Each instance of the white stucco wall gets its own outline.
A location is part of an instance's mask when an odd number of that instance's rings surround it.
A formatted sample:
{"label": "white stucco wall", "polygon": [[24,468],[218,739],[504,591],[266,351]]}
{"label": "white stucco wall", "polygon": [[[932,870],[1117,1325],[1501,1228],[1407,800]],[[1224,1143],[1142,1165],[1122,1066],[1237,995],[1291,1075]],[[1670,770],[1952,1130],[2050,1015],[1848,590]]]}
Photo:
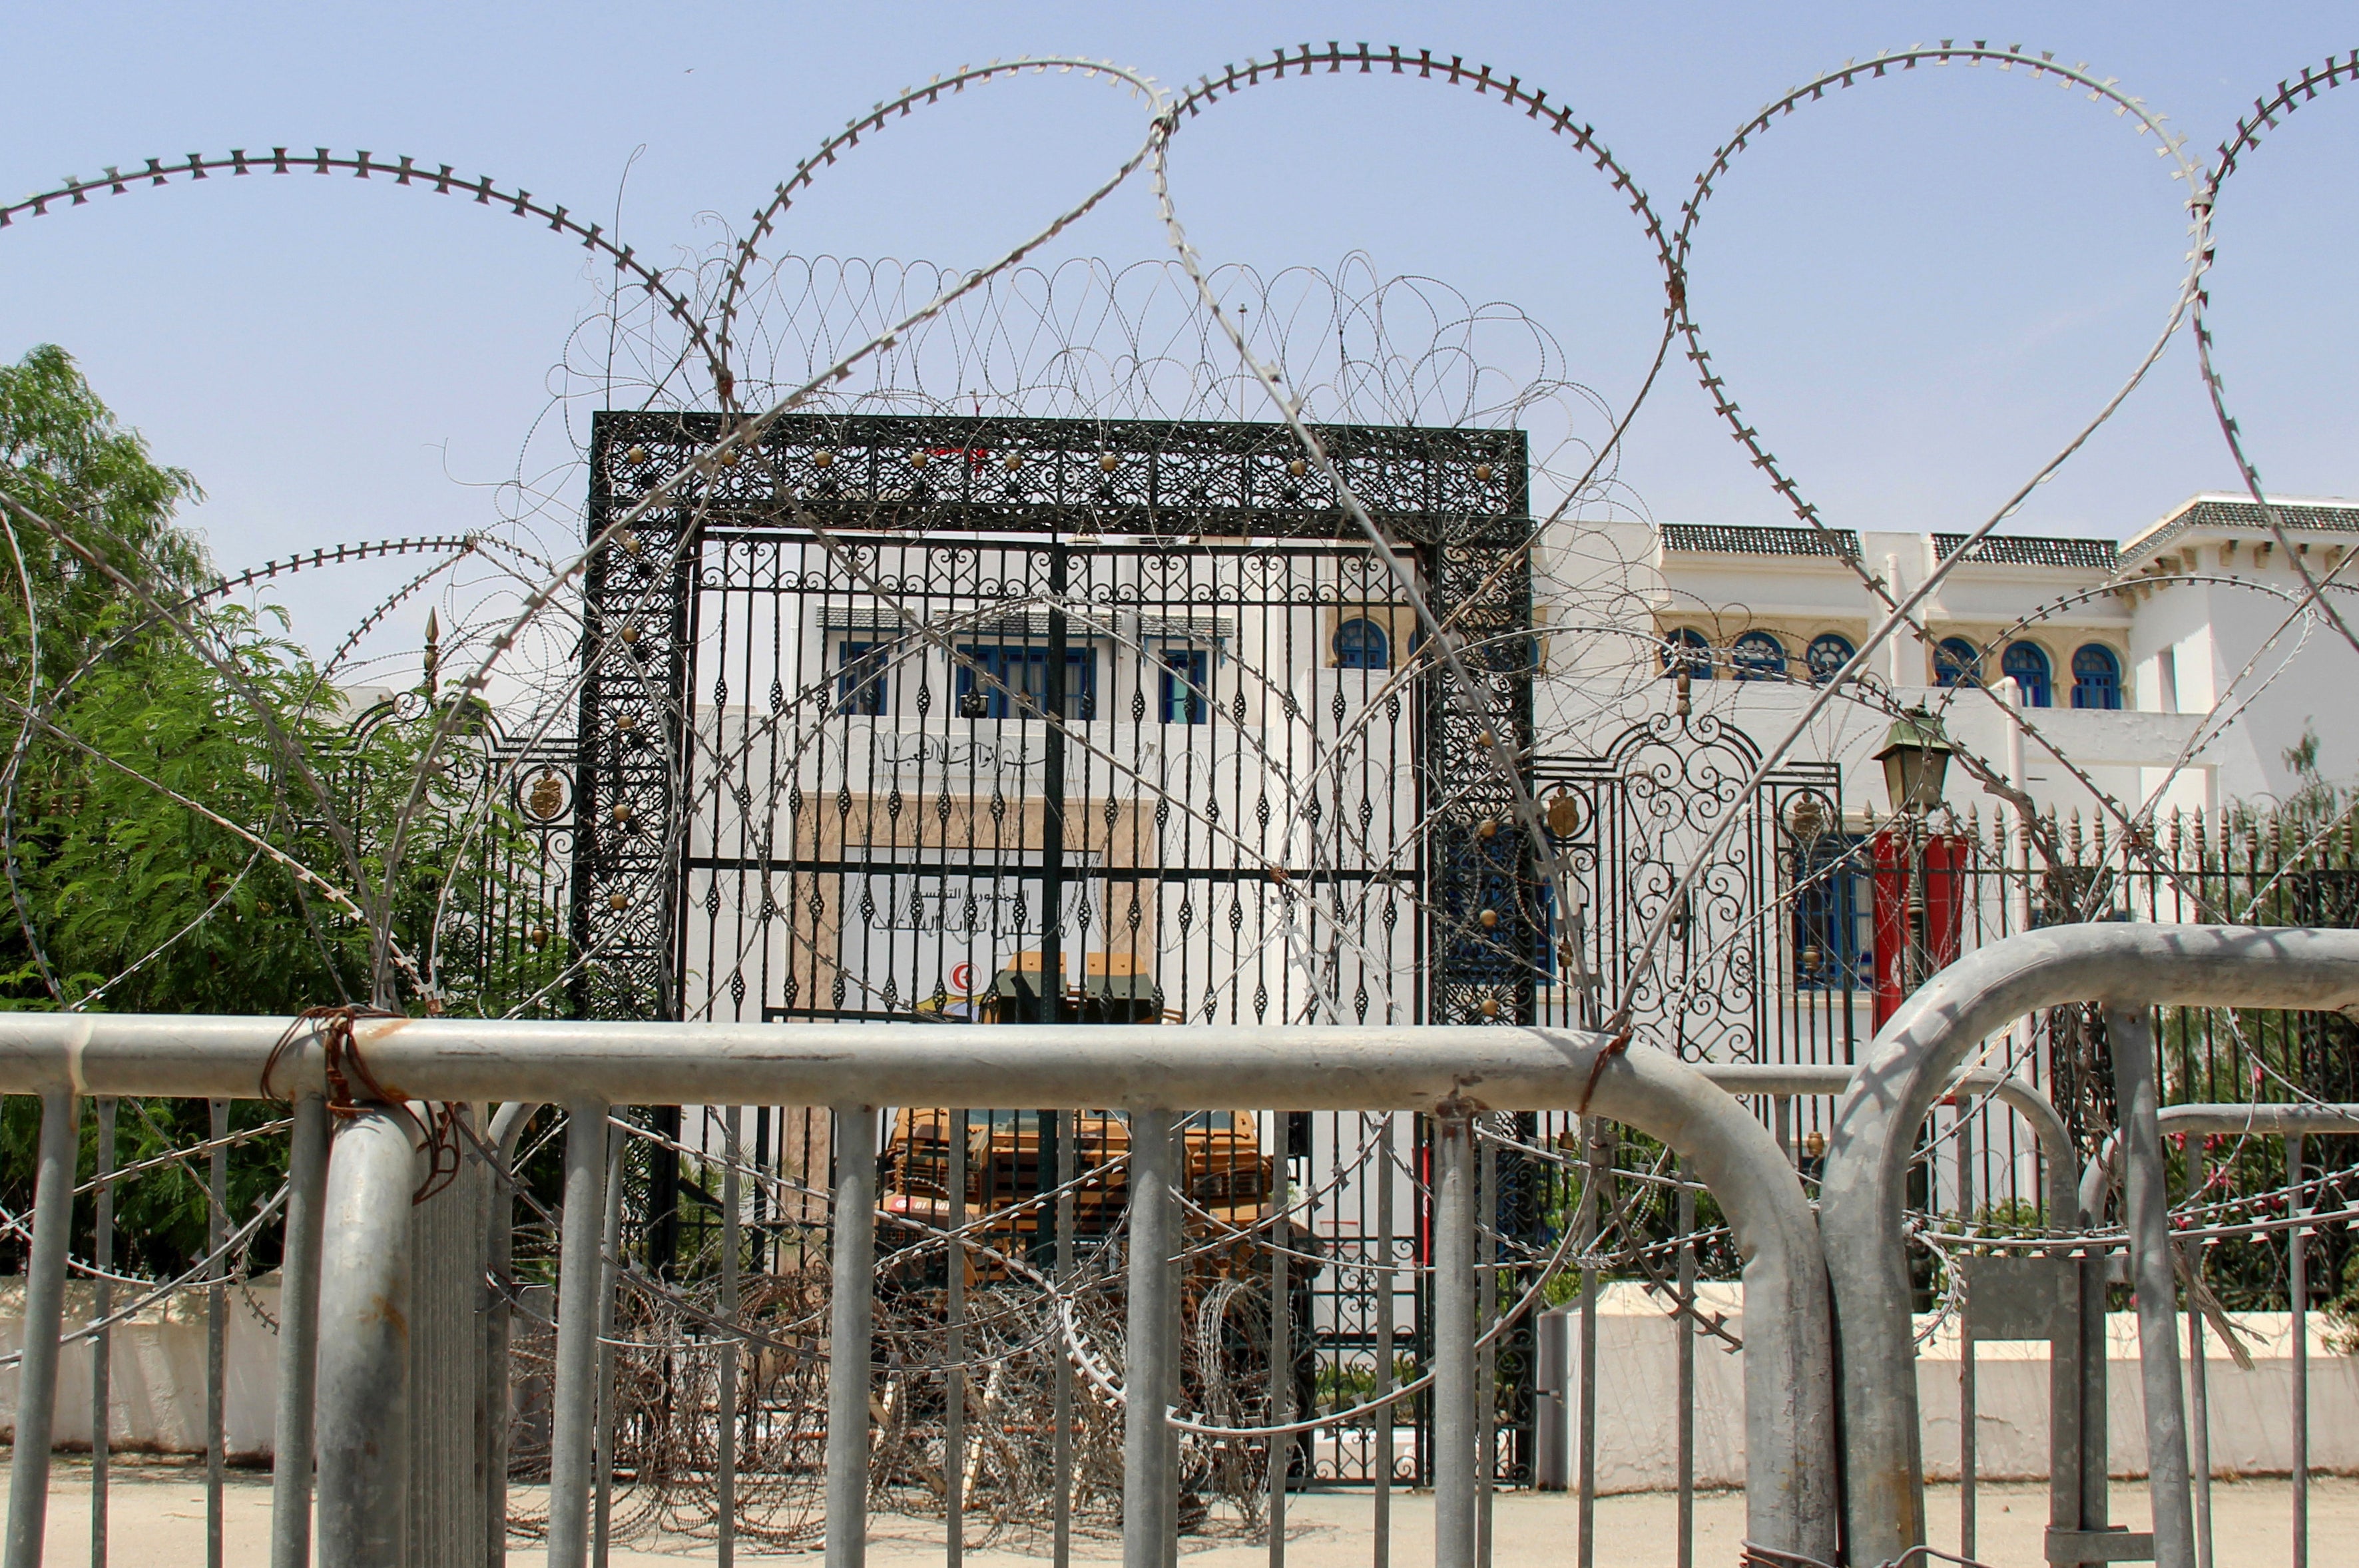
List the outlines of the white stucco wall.
{"label": "white stucco wall", "polygon": [[[1954,567],[1922,606],[1932,633],[1984,641],[2023,636],[2048,654],[2057,706],[2032,714],[2115,798],[2182,809],[2282,797],[2297,785],[2283,757],[2310,729],[2320,736],[2320,771],[2335,781],[2359,780],[2359,725],[2345,721],[2342,694],[2359,688],[2359,652],[2319,616],[2285,624],[2300,585],[2283,551],[2256,551],[2257,536],[2223,553],[2226,537],[2175,538],[2161,556],[2125,556],[2123,579],[2100,569],[1970,561]],[[1585,698],[1619,686],[1619,705],[1602,714],[1560,698],[1549,750],[1582,750],[1580,734],[1609,736],[1639,710],[1660,711],[1666,695],[1641,691],[1652,650],[1631,651],[1651,619],[1697,627],[1723,646],[1750,622],[1772,628],[1791,645],[1814,623],[1854,637],[1881,615],[1849,564],[1828,557],[1662,550],[1652,526],[1619,523],[1552,549],[1538,586],[1544,617],[1564,627],[1549,638],[1550,675],[1592,681]],[[2122,653],[2126,704],[2156,716],[2211,720],[2189,769],[2172,766],[2193,724],[2154,727],[2070,708],[2073,650],[2093,640]],[[1925,583],[1938,564],[1930,534],[1872,528],[1860,531],[1861,564],[1906,593]],[[1871,659],[1871,675],[1913,697],[1930,678],[1930,656],[1921,640],[1907,635]],[[2048,805],[2087,806],[2087,794],[2033,745],[2029,757],[2031,792]],[[1725,708],[1715,691],[1710,706],[1766,736],[1779,710],[1755,687]],[[2346,549],[2321,534],[2305,561],[2321,573]],[[1800,755],[1840,760],[1844,747],[1822,737]],[[1961,736],[1971,736],[1971,702],[1951,707]],[[2359,622],[2359,593],[2335,600]],[[2189,572],[2206,581],[2169,583],[2169,573]],[[1699,693],[1734,682],[1700,682]],[[2008,630],[2036,614],[2027,632]]]}
{"label": "white stucco wall", "polygon": [[[1676,1484],[1678,1344],[1675,1322],[1636,1283],[1614,1283],[1601,1290],[1597,1453],[1601,1492],[1667,1489]],[[2290,1466],[2292,1380],[2288,1313],[2236,1313],[2231,1317],[2246,1337],[2255,1365],[2249,1373],[2237,1367],[2215,1335],[2206,1334],[2212,1467],[2218,1475],[2285,1473]],[[1978,1475],[1986,1479],[2044,1479],[2048,1473],[2048,1357],[2045,1344],[1985,1343],[1976,1346]],[[1696,1345],[1696,1482],[1702,1486],[1743,1484],[1742,1354],[1701,1336]],[[2310,1452],[2313,1467],[2342,1472],[2359,1468],[2359,1361],[2331,1351],[2321,1318],[2312,1313],[2310,1351]],[[1920,1346],[1917,1374],[1928,1479],[1956,1479],[1960,1457],[1959,1343],[1952,1325],[1944,1325]],[[2146,1457],[2135,1317],[2120,1312],[2108,1318],[2108,1468],[2117,1477],[2143,1477]],[[1563,1363],[1577,1379],[1580,1358],[1577,1304],[1544,1315],[1539,1333],[1560,1336]],[[1727,1313],[1731,1332],[1742,1338],[1743,1287],[1717,1283],[1701,1288],[1702,1310]],[[1560,1421],[1568,1454],[1577,1433],[1578,1401],[1542,1393],[1542,1417]]]}
{"label": "white stucco wall", "polygon": [[[2200,728],[2201,716],[2124,710],[2109,712],[2054,707],[2028,711],[2029,725],[2116,799],[2144,799],[2148,768],[2156,780]],[[1669,708],[1670,681],[1622,675],[1610,678],[1551,677],[1536,690],[1536,722],[1548,755],[1603,752],[1627,725]],[[1842,766],[1847,807],[1889,809],[1881,766],[1874,760],[1891,724],[1885,713],[1839,697],[1810,723],[1788,757],[1799,761],[1836,762]],[[1693,710],[1735,726],[1765,746],[1791,730],[1817,691],[1799,684],[1715,681],[1691,686]],[[1936,708],[1957,744],[2002,767],[2010,720],[1987,696],[1918,686],[1899,691],[1900,701]],[[2025,745],[2027,790],[2045,808],[2091,812],[2094,799],[2036,737]],[[2165,806],[2218,804],[2223,789],[2207,749],[2176,782]],[[1996,802],[1962,766],[1951,766],[1945,798],[1960,813],[1979,806],[1986,821]]]}
{"label": "white stucco wall", "polygon": [[[179,1292],[116,1324],[111,1334],[109,1443],[125,1450],[201,1454],[205,1448],[207,1297],[201,1290]],[[274,1279],[228,1289],[225,1343],[225,1432],[229,1454],[266,1457],[271,1446],[276,1378],[277,1288]],[[92,1432],[91,1345],[87,1340],[67,1345],[60,1356],[54,1432],[57,1446],[87,1450]],[[23,1280],[0,1279],[0,1354],[15,1355],[22,1346]],[[75,1280],[66,1287],[65,1322],[86,1324],[92,1313],[92,1288]],[[0,1369],[0,1408],[11,1433],[18,1395],[18,1370],[13,1363]],[[117,1305],[131,1298],[118,1286]]]}
{"label": "white stucco wall", "polygon": [[2255,568],[2248,550],[2240,554],[2237,577],[2252,583],[2196,583],[2142,589],[2130,632],[2140,707],[2162,706],[2157,681],[2145,678],[2166,648],[2172,654],[2179,712],[2213,713],[2220,732],[2206,752],[2220,771],[2220,792],[2228,799],[2281,797],[2297,786],[2282,755],[2311,729],[2319,735],[2321,774],[2343,781],[2359,778],[2359,726],[2349,720],[2349,694],[2359,688],[2359,656],[2323,618],[2299,617],[2286,625],[2298,582],[2290,568]]}

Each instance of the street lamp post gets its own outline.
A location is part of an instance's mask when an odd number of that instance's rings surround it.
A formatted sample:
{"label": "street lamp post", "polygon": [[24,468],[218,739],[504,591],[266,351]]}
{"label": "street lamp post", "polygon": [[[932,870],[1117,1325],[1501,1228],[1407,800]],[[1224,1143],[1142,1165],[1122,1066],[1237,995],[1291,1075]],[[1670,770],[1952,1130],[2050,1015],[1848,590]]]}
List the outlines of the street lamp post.
{"label": "street lamp post", "polygon": [[1889,800],[1895,814],[1902,820],[1908,879],[1906,903],[1908,938],[1898,976],[1904,996],[1922,983],[1930,970],[1927,896],[1925,871],[1927,814],[1941,800],[1949,759],[1953,750],[1938,716],[1919,705],[1904,711],[1895,721],[1875,757],[1884,767]]}

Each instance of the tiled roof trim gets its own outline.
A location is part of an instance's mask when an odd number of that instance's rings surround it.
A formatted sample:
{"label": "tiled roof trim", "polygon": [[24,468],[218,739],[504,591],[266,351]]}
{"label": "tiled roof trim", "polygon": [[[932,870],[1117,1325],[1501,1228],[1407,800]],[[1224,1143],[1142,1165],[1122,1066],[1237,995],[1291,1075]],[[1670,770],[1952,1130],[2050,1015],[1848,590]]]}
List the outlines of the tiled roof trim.
{"label": "tiled roof trim", "polygon": [[1857,561],[1862,550],[1856,531],[1734,525],[1667,524],[1660,528],[1664,548],[1670,550],[1784,557],[1819,557]]}
{"label": "tiled roof trim", "polygon": [[889,630],[899,631],[908,624],[903,615],[893,608],[869,605],[826,604],[821,608],[821,625],[823,629]]}
{"label": "tiled roof trim", "polygon": [[[2043,566],[2110,572],[2117,565],[2119,548],[2114,541],[2103,539],[1992,535],[1980,541],[1967,557],[1970,561],[1982,563]],[[1937,533],[1932,536],[1938,559],[1946,561],[1959,550],[1968,535]]]}
{"label": "tiled roof trim", "polygon": [[1139,618],[1140,636],[1169,639],[1203,639],[1227,641],[1235,637],[1236,620],[1232,616],[1166,616],[1141,615]]}
{"label": "tiled roof trim", "polygon": [[[2254,502],[2208,498],[2193,501],[2179,514],[2136,541],[2128,553],[2142,557],[2190,532],[2201,529],[2266,529],[2260,507]],[[2359,504],[2342,506],[2280,504],[2272,507],[2281,526],[2289,531],[2359,532]]]}

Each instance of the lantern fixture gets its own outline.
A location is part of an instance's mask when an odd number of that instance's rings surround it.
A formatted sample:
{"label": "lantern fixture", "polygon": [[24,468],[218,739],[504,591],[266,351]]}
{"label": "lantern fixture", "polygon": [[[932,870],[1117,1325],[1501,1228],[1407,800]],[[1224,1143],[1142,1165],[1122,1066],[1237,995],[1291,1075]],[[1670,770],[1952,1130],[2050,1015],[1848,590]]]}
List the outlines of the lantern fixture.
{"label": "lantern fixture", "polygon": [[1892,811],[1921,817],[1941,800],[1948,761],[1954,748],[1947,739],[1939,718],[1922,706],[1907,709],[1895,721],[1875,757],[1884,767]]}

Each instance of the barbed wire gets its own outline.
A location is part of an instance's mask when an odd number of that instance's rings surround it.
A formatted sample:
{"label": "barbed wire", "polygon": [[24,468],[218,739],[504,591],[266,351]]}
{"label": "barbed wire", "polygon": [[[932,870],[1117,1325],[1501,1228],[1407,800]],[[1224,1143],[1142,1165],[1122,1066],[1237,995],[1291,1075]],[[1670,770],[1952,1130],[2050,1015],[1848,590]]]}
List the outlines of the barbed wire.
{"label": "barbed wire", "polygon": [[[1735,794],[1745,799],[1810,745],[1815,726],[1897,717],[1903,695],[1871,673],[1896,639],[1926,639],[1937,590],[2107,422],[2186,328],[2229,456],[2299,585],[2169,571],[2136,580],[2261,593],[2280,607],[2257,651],[2134,800],[2113,794],[2040,719],[2009,707],[2001,717],[2086,794],[2112,837],[2101,858],[2155,877],[2208,919],[2249,919],[2347,822],[2310,823],[2300,849],[2234,901],[2163,852],[2159,812],[2204,752],[2327,630],[2359,651],[2339,597],[2356,553],[2313,573],[2265,487],[2215,368],[2210,277],[2225,182],[2288,114],[2359,76],[2359,49],[2257,98],[2205,167],[2164,116],[2087,66],[1979,40],[1919,46],[1848,62],[1773,98],[1716,147],[1672,220],[1593,127],[1522,77],[1457,56],[1329,43],[1248,58],[1175,92],[1128,68],[1057,54],[962,69],[874,105],[799,162],[740,228],[660,266],[567,207],[482,177],[362,151],[179,157],[67,180],[0,209],[0,230],[134,191],[275,174],[338,175],[532,218],[589,255],[593,300],[557,356],[549,402],[478,528],[315,549],[221,575],[201,587],[124,560],[89,518],[0,489],[36,654],[44,626],[18,531],[72,554],[138,613],[60,680],[0,697],[18,721],[0,796],[0,832],[19,936],[51,1004],[91,1007],[223,915],[261,866],[304,888],[315,941],[332,920],[365,935],[372,1000],[438,1012],[545,1010],[614,958],[589,924],[555,912],[588,890],[562,868],[516,901],[542,952],[555,951],[509,994],[455,979],[495,918],[476,909],[484,857],[537,831],[545,858],[560,804],[545,816],[528,803],[538,779],[555,777],[593,680],[618,683],[654,718],[667,797],[676,804],[642,866],[600,894],[664,908],[702,823],[733,811],[775,833],[785,784],[827,768],[842,672],[824,668],[733,711],[633,657],[630,633],[701,591],[706,529],[742,506],[742,480],[766,476],[777,514],[809,538],[832,590],[873,604],[898,673],[927,659],[1012,711],[1027,697],[970,645],[1006,615],[1062,615],[1143,669],[1156,648],[1079,593],[1027,591],[948,618],[920,613],[880,562],[881,501],[865,519],[821,518],[770,448],[783,420],[898,415],[1276,423],[1293,473],[1330,499],[1387,613],[1417,630],[1354,711],[1338,715],[1310,757],[1240,723],[1239,763],[1262,779],[1267,820],[1249,827],[1063,715],[1044,724],[1103,779],[1199,834],[1200,851],[1261,866],[1272,916],[1221,953],[1195,1006],[1233,1007],[1272,970],[1301,977],[1290,1023],[1343,1017],[1321,968],[1347,957],[1374,979],[1375,1006],[1404,1017],[1417,993],[1389,931],[1367,936],[1378,898],[1404,898],[1420,916],[1446,914],[1417,885],[1426,847],[1462,801],[1431,797],[1401,820],[1345,820],[1345,775],[1373,765],[1397,709],[1438,681],[1568,923],[1587,897],[1569,836],[1556,831],[1531,765],[1609,719],[1663,706],[1662,676],[1688,654],[1662,633],[1647,562],[1616,553],[1611,528],[1652,517],[1625,460],[1626,437],[1676,348],[1713,411],[1799,525],[1835,531],[1714,361],[1697,312],[1710,201],[1770,131],[1833,94],[1957,66],[2060,88],[2151,136],[2170,178],[2185,186],[2190,253],[2158,334],[2071,436],[1907,590],[1832,549],[1873,604],[1869,634],[1754,746]],[[1368,252],[1268,274],[1201,255],[1167,158],[1173,136],[1250,90],[1347,76],[1472,90],[1569,154],[1621,209],[1660,276],[1660,335],[1626,396],[1575,375],[1548,328],[1520,308],[1478,300],[1440,279],[1386,276]],[[886,1294],[874,1501],[899,1511],[940,1509],[949,1465],[971,1469],[989,1539],[1034,1529],[1056,1486],[1040,1456],[1060,1359],[1081,1372],[1075,1508],[1102,1526],[1114,1517],[1123,1396],[1118,1223],[1071,1272],[1041,1269],[1014,1241],[1060,1199],[1121,1177],[1122,1159],[1093,1164],[957,1229],[879,1212],[908,1240],[879,1250],[886,1275],[988,1272],[962,1356],[940,1345],[938,1300],[921,1290]],[[809,1170],[661,1135],[625,1118],[628,1160],[658,1151],[707,1175],[732,1170],[770,1226],[766,1265],[736,1312],[724,1312],[704,1255],[672,1278],[607,1258],[623,1302],[609,1348],[620,1367],[621,1532],[711,1532],[707,1472],[714,1421],[745,1419],[741,1532],[778,1546],[811,1538],[819,1519],[812,1413],[824,1407],[820,1350],[826,1279],[807,1259],[832,1221],[831,1194]],[[1071,75],[1114,87],[1140,106],[1137,138],[1113,168],[984,267],[857,259],[788,245],[798,203],[824,180],[854,178],[858,149],[974,88]],[[1191,1315],[1180,1432],[1183,1488],[1257,1529],[1269,1453],[1299,1432],[1339,1434],[1415,1398],[1425,1376],[1277,1420],[1266,1350],[1275,1259],[1305,1275],[1329,1269],[1397,1290],[1430,1266],[1322,1242],[1295,1218],[1373,1182],[1426,1185],[1414,1167],[1385,1160],[1375,1123],[1339,1135],[1316,1181],[1247,1221],[1185,1201]],[[114,973],[82,985],[60,973],[21,862],[38,852],[19,775],[50,746],[123,775],[238,842],[245,868],[184,924]],[[1529,1236],[1486,1219],[1484,1271],[1509,1287],[1484,1343],[1503,1345],[1572,1270],[1635,1276],[1669,1315],[1740,1344],[1673,1276],[1680,1248],[1726,1251],[1714,1222],[1679,1231],[1664,1200],[1692,1189],[1665,1155],[1593,1170],[1536,1132],[1485,1126],[1485,1146],[1597,1202],[1591,1231],[1561,1215]],[[1324,431],[1340,425],[1519,430],[1530,440],[1531,528],[1455,606],[1436,604],[1410,546],[1357,489]],[[88,684],[123,648],[165,637],[205,662],[264,734],[273,805],[266,822],[240,820],[107,752],[72,727]],[[314,668],[301,724],[242,672],[213,612],[239,595],[266,595],[297,574],[360,573],[416,554],[427,564],[385,590]],[[339,769],[351,740],[319,739],[311,708],[358,705],[347,673],[408,657],[361,651],[428,597],[440,635],[417,702],[392,709],[413,744],[384,820],[363,822]],[[1594,1011],[1610,1033],[1668,1016],[1713,983],[1712,971],[1662,972],[1672,942],[1744,816],[1727,811],[1676,845],[1680,864],[1623,950],[1619,978]],[[595,514],[579,415],[591,410],[719,412],[684,460]],[[2219,1242],[2337,1223],[2352,1170],[2209,1200],[2210,1181],[2174,1210],[2181,1239]],[[848,1000],[868,1010],[919,1017],[916,998],[831,954],[820,920],[777,935],[766,920],[712,944],[702,995],[717,1010],[726,965],[832,968]],[[1143,175],[1169,254],[1122,263],[1035,259]],[[1527,722],[1486,677],[1538,634],[1579,644],[1566,671],[1543,670],[1560,709]],[[1964,1248],[2052,1247],[2067,1232],[1912,1214],[1914,1238],[1941,1258]],[[1988,757],[1963,754],[2051,871],[2087,863]],[[1731,929],[1759,935],[1788,924],[1845,872],[1810,865],[1741,911]],[[112,1313],[114,1325],[233,1257],[236,1281],[278,1200],[231,1228],[229,1241]],[[556,1214],[516,1173],[500,1171],[527,1269],[553,1258]],[[493,1282],[522,1326],[520,1386],[550,1377],[546,1313],[516,1275]],[[972,1453],[950,1454],[929,1378],[976,1374]],[[2126,578],[2051,597],[2002,630],[1993,648],[2129,587]],[[1519,572],[1542,613],[1527,626],[1485,630],[1473,609]],[[1297,702],[1295,671],[1240,667],[1235,701],[1266,712]],[[2319,1099],[2230,1017],[2224,1026],[2253,1071],[2296,1098]],[[645,587],[592,607],[582,586],[600,561],[637,559]],[[114,1183],[180,1174],[211,1142],[173,1149],[113,1173]],[[1570,943],[1541,961],[1494,945],[1546,983],[1590,982]],[[719,1412],[717,1346],[744,1349],[741,1412]],[[1927,1160],[1995,1101],[1978,1090],[1918,1158]],[[1348,867],[1363,877],[1332,902],[1297,884]],[[1233,542],[1169,539],[1172,559],[1208,562]],[[1939,695],[1953,704],[2006,704],[1997,690],[1968,681]],[[2009,1042],[2003,1072],[2027,1065],[2032,1035]],[[528,1441],[516,1455],[521,1475],[546,1461]],[[421,930],[398,911],[423,890]],[[22,1239],[20,1216],[0,1210],[0,1231]]]}

